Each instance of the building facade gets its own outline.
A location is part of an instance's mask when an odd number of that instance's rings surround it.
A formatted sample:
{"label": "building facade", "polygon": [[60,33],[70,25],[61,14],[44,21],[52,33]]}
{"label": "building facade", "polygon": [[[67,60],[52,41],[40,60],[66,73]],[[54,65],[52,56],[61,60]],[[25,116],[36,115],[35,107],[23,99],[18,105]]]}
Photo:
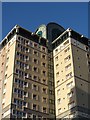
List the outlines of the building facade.
{"label": "building facade", "polygon": [[77,118],[81,117],[86,118],[90,118],[90,108],[89,104],[90,100],[90,90],[89,92],[90,84],[90,48],[88,39],[76,32],[69,28],[64,32],[56,39],[52,42],[53,46],[53,50],[54,68],[55,94],[55,98],[56,114],[56,118]]}
{"label": "building facade", "polygon": [[76,32],[69,28],[66,30],[58,24],[53,23],[49,23],[47,26],[43,25],[38,28],[35,33],[33,33],[17,25],[16,25],[0,43],[0,107],[0,118],[34,118],[32,119],[40,118],[62,118],[73,118],[82,117],[89,118],[90,112],[90,107],[89,103],[90,99],[90,94],[89,90],[90,86],[90,47],[89,40],[85,37]]}
{"label": "building facade", "polygon": [[55,112],[52,112],[49,108],[49,102],[51,102],[51,104],[54,104],[51,97],[49,101],[49,90],[48,83],[49,85],[48,76],[48,57],[47,40],[39,36],[24,29],[17,25],[16,25],[4,39],[1,43],[1,48],[0,52],[1,52],[0,56],[1,56],[0,60],[1,65],[0,72],[1,72],[0,77],[1,79],[0,83],[2,87],[1,88],[1,102],[0,108],[2,108],[1,112],[1,118],[45,118],[54,117]]}

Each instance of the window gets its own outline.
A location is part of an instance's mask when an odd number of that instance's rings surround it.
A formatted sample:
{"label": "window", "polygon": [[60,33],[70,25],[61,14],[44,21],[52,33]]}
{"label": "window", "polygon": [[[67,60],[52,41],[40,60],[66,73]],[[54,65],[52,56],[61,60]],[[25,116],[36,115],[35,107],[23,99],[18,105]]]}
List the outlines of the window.
{"label": "window", "polygon": [[28,97],[28,93],[26,92],[24,92],[24,96],[27,97]]}
{"label": "window", "polygon": [[33,104],[33,110],[36,110],[37,109],[37,105],[35,104]]}
{"label": "window", "polygon": [[57,83],[58,86],[60,84],[60,80],[58,80]]}
{"label": "window", "polygon": [[20,63],[17,59],[16,64],[19,65],[20,65]]}
{"label": "window", "polygon": [[43,79],[43,83],[46,84],[46,79]]}
{"label": "window", "polygon": [[43,112],[46,113],[46,109],[47,111],[46,107],[43,107]]}
{"label": "window", "polygon": [[68,79],[72,77],[72,72],[70,72],[70,73],[66,75],[66,79]]}
{"label": "window", "polygon": [[39,83],[41,80],[39,76],[38,79]]}
{"label": "window", "polygon": [[71,113],[73,114],[69,114],[69,118],[73,118],[71,119],[75,118],[75,113]]}
{"label": "window", "polygon": [[47,100],[44,96],[43,98],[43,102],[46,103]]}
{"label": "window", "polygon": [[34,47],[37,48],[38,44],[36,43],[34,43]]}
{"label": "window", "polygon": [[43,75],[45,76],[46,75],[46,71],[42,71]]}
{"label": "window", "polygon": [[25,49],[26,53],[29,53],[29,48],[27,48]]}
{"label": "window", "polygon": [[[30,60],[29,59],[29,56],[25,56],[25,62],[26,61]],[[22,60],[24,57],[24,56],[21,58]]]}
{"label": "window", "polygon": [[29,45],[29,41],[26,40],[25,43],[27,45]]}
{"label": "window", "polygon": [[[28,87],[28,83],[26,82],[24,82],[24,86]],[[23,84],[23,81],[22,82]]]}
{"label": "window", "polygon": [[9,57],[7,57],[7,63],[9,61]]}
{"label": "window", "polygon": [[25,78],[29,78],[29,74],[27,73],[25,73]]}
{"label": "window", "polygon": [[35,90],[36,92],[37,88],[37,85],[34,84],[33,86],[33,90]]}
{"label": "window", "polygon": [[70,60],[71,58],[70,54],[69,56],[68,56],[64,59],[65,61],[66,62]]}
{"label": "window", "polygon": [[71,82],[67,84],[67,88],[69,88],[73,86],[73,81],[71,81]]}
{"label": "window", "polygon": [[17,89],[15,88],[14,87],[14,92],[17,93],[18,93]]}
{"label": "window", "polygon": [[23,113],[23,117],[26,117],[26,113]]}
{"label": "window", "polygon": [[20,53],[18,52],[16,54],[18,58],[20,55]]}
{"label": "window", "polygon": [[58,109],[58,114],[62,113],[61,112],[61,108]]}
{"label": "window", "polygon": [[73,108],[75,106],[75,102],[74,101],[70,103],[69,102],[68,107],[69,109]]}
{"label": "window", "polygon": [[58,105],[59,104],[61,103],[61,99],[59,97],[57,100]]}
{"label": "window", "polygon": [[7,74],[5,74],[5,79],[7,79]]}
{"label": "window", "polygon": [[4,63],[4,61],[2,64],[3,67]]}
{"label": "window", "polygon": [[42,51],[45,52],[46,50],[46,48],[44,47],[42,47]]}
{"label": "window", "polygon": [[43,54],[42,57],[44,59],[47,57]]}
{"label": "window", "polygon": [[88,54],[87,53],[87,58],[90,58],[90,55]]}
{"label": "window", "polygon": [[6,71],[8,68],[8,66],[6,66]]}
{"label": "window", "polygon": [[65,70],[67,70],[71,68],[71,63],[69,64],[65,67]]}
{"label": "window", "polygon": [[14,101],[15,105],[17,102],[17,100],[15,98]]}
{"label": "window", "polygon": [[57,90],[57,95],[61,94],[60,93],[60,89]]}
{"label": "window", "polygon": [[33,76],[33,78],[36,82],[37,79],[37,76]]}
{"label": "window", "polygon": [[45,88],[44,87],[42,91],[44,92],[42,93],[47,93],[47,89]]}
{"label": "window", "polygon": [[33,94],[33,99],[36,100],[37,100],[37,95],[35,94]]}
{"label": "window", "polygon": [[23,46],[20,46],[20,49],[23,53],[24,51],[25,53],[26,49],[28,53],[28,49],[27,49]]}
{"label": "window", "polygon": [[38,60],[36,59],[34,59],[34,63],[37,64],[38,62]]}
{"label": "window", "polygon": [[37,72],[38,68],[37,70],[37,67],[34,67],[33,70],[35,72]]}
{"label": "window", "polygon": [[32,79],[32,75],[30,74],[29,73],[29,78]]}
{"label": "window", "polygon": [[20,37],[18,37],[18,40],[20,40]]}
{"label": "window", "polygon": [[59,66],[59,64],[56,64],[56,70]]}
{"label": "window", "polygon": [[57,72],[56,75],[57,78],[59,76],[59,72]]}
{"label": "window", "polygon": [[69,98],[73,96],[73,91],[72,91],[68,93],[67,96]]}
{"label": "window", "polygon": [[86,45],[86,49],[88,52],[89,49]]}
{"label": "window", "polygon": [[34,45],[33,44],[30,40],[30,46]]}
{"label": "window", "polygon": [[55,52],[56,54],[58,51],[58,49],[56,49]]}
{"label": "window", "polygon": [[9,41],[8,46],[10,46],[11,42],[10,43]]}
{"label": "window", "polygon": [[37,55],[38,57],[38,52],[36,51],[34,51],[34,55]]}
{"label": "window", "polygon": [[9,48],[7,52],[8,52],[9,54],[10,50]]}
{"label": "window", "polygon": [[90,66],[90,61],[88,61],[88,65]]}
{"label": "window", "polygon": [[36,115],[33,115],[33,120],[36,120]]}
{"label": "window", "polygon": [[24,64],[23,66],[25,70],[29,70],[30,68],[31,67],[27,64]]}
{"label": "window", "polygon": [[42,66],[45,67],[46,67],[46,63],[42,63]]}
{"label": "window", "polygon": [[58,57],[59,56],[55,57],[55,61],[58,61]]}
{"label": "window", "polygon": [[65,50],[64,51],[66,54],[70,49],[70,47],[69,47]]}
{"label": "window", "polygon": [[68,39],[65,43],[64,41],[64,45],[66,45],[70,42],[69,41]]}

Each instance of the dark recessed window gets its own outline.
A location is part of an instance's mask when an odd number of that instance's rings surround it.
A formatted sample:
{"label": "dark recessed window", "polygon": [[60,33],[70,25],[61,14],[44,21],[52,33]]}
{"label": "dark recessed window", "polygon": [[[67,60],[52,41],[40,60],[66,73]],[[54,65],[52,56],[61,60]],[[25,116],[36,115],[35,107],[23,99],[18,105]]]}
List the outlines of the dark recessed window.
{"label": "dark recessed window", "polygon": [[37,67],[34,67],[33,69],[36,73],[37,71]]}
{"label": "dark recessed window", "polygon": [[43,53],[42,58],[45,59],[45,55]]}

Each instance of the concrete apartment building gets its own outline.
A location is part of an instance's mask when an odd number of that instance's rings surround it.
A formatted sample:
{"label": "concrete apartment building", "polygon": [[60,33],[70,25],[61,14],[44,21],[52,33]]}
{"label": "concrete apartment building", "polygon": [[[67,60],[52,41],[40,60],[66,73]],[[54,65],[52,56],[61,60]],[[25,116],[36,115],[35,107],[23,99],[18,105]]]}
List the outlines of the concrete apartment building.
{"label": "concrete apartment building", "polygon": [[49,101],[49,91],[48,82],[49,84],[48,77],[48,57],[47,40],[39,36],[24,29],[17,25],[8,33],[8,34],[3,40],[1,43],[0,57],[1,55],[0,62],[1,66],[0,71],[0,84],[2,84],[1,91],[1,99],[0,108],[2,109],[0,113],[2,114],[2,118],[45,118],[54,117],[55,112],[54,111],[49,109],[49,102],[51,102],[52,106],[54,103],[51,97]]}
{"label": "concrete apartment building", "polygon": [[85,37],[76,32],[69,28],[66,30],[58,24],[53,23],[49,23],[47,26],[43,25],[38,28],[35,33],[26,30],[20,26],[16,25],[0,43],[0,107],[0,118],[31,118],[35,119],[38,118],[56,118],[71,118],[84,117],[89,118],[90,110],[89,101],[90,101],[89,97],[90,77],[90,51],[89,40]]}
{"label": "concrete apartment building", "polygon": [[64,32],[56,39],[52,42],[54,51],[53,49],[54,68],[54,74],[55,80],[54,78],[55,86],[55,100],[56,114],[56,118],[77,118],[81,117],[86,118],[90,118],[90,108],[89,104],[90,100],[90,90],[89,92],[90,84],[90,48],[88,39],[76,32],[69,28]]}

